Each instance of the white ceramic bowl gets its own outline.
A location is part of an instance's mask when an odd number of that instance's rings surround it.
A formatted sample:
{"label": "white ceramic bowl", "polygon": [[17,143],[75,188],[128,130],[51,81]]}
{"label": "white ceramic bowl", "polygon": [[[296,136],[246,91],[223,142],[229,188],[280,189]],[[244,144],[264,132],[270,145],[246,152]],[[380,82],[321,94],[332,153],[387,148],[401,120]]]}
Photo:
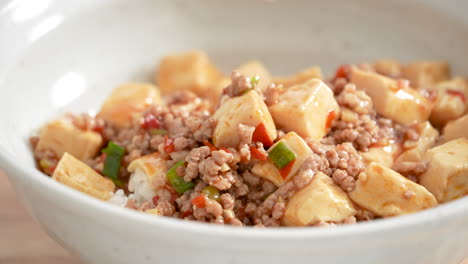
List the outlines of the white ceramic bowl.
{"label": "white ceramic bowl", "polygon": [[0,165],[8,174],[19,196],[29,211],[53,238],[87,263],[282,263],[425,263],[456,264],[468,255],[468,197],[413,215],[330,229],[306,228],[260,229],[223,227],[155,217],[111,206],[53,181],[36,170],[28,143],[28,137],[45,121],[66,111],[95,111],[111,89],[125,80],[149,80],[158,60],[165,53],[195,48],[205,49],[217,64],[226,71],[246,60],[256,58],[263,60],[274,73],[289,73],[314,64],[324,65],[327,72],[342,62],[358,62],[388,57],[404,60],[431,58],[451,61],[457,73],[468,72],[466,54],[468,47],[468,2],[462,0],[444,1],[376,1],[372,0],[322,1],[277,0],[272,2],[249,0],[204,0],[138,1],[102,0],[61,1],[45,0],[17,1],[4,1],[0,13]]}

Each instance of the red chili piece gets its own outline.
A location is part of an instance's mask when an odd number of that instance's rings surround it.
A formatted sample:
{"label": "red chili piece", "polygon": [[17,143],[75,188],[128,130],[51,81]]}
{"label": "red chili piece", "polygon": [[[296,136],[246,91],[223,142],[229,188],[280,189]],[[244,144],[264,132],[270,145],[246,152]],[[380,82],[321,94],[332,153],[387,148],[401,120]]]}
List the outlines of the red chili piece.
{"label": "red chili piece", "polygon": [[348,80],[349,80],[350,75],[351,73],[351,69],[350,65],[346,64],[342,65],[340,65],[337,69],[335,73],[335,81],[338,78],[344,78]]}
{"label": "red chili piece", "polygon": [[152,199],[154,205],[157,206],[159,202],[160,198],[157,194],[156,197],[155,195]]}
{"label": "red chili piece", "polygon": [[279,170],[280,172],[281,177],[284,179],[286,179],[289,174],[290,173],[293,166],[296,160],[295,158],[294,160],[293,160],[286,165],[286,166]]}
{"label": "red chili piece", "polygon": [[215,151],[218,150],[214,145],[207,140],[203,140],[204,145],[210,148],[211,151]]}
{"label": "red chili piece", "polygon": [[260,151],[256,148],[252,146],[250,146],[250,150],[252,158],[259,160],[265,160],[267,159],[267,155],[266,155]]}
{"label": "red chili piece", "polygon": [[175,148],[173,143],[173,139],[169,138],[166,135],[164,138],[164,151],[167,153],[171,153],[175,151]]}
{"label": "red chili piece", "polygon": [[463,103],[466,103],[466,99],[465,94],[461,91],[449,89],[449,90],[445,91],[448,92],[446,93],[453,96],[457,96],[461,99]]}
{"label": "red chili piece", "polygon": [[326,130],[329,130],[331,128],[333,120],[335,119],[336,115],[335,110],[330,110],[332,111],[329,111],[326,122]]}
{"label": "red chili piece", "polygon": [[143,123],[141,124],[141,128],[146,129],[159,129],[161,126],[161,124],[159,120],[151,113],[147,113],[144,117]]}
{"label": "red chili piece", "polygon": [[273,143],[268,134],[265,125],[262,123],[260,123],[256,128],[253,134],[252,139],[253,141],[257,141],[262,142],[264,146],[268,147],[272,145]]}
{"label": "red chili piece", "polygon": [[191,200],[191,203],[195,206],[199,208],[205,208],[206,206],[206,200],[205,195],[202,194],[198,196]]}

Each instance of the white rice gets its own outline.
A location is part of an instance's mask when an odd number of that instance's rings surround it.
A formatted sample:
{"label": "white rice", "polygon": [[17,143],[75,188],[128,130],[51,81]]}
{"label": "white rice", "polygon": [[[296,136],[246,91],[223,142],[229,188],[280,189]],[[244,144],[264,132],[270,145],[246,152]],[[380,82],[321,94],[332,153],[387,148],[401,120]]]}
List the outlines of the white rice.
{"label": "white rice", "polygon": [[134,198],[137,204],[138,205],[139,205],[146,201],[151,201],[152,199],[156,194],[151,185],[146,174],[140,169],[136,169],[134,173],[130,176],[128,187],[129,191],[133,192]]}
{"label": "white rice", "polygon": [[108,201],[110,203],[116,205],[120,207],[125,207],[125,206],[130,198],[132,198],[133,195],[132,194],[128,197],[122,189],[118,189],[115,193],[111,193],[112,196],[111,197]]}

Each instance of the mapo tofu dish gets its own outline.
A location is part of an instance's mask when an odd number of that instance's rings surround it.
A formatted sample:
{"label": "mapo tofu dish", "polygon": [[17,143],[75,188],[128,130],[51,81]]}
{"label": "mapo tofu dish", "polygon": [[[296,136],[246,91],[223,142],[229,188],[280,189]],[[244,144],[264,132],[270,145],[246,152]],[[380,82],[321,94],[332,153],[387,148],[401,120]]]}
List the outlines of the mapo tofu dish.
{"label": "mapo tofu dish", "polygon": [[440,204],[468,195],[468,116],[467,111],[468,81],[461,77],[452,77],[448,63],[437,61],[420,61],[405,63],[390,60],[338,66],[333,76],[325,79],[319,67],[313,66],[290,76],[273,76],[260,61],[251,61],[239,66],[230,74],[220,72],[203,51],[194,51],[163,57],[155,73],[155,83],[126,83],[116,88],[103,103],[97,115],[69,113],[45,125],[31,141],[38,168],[53,179],[79,191],[113,204],[154,215],[218,224],[264,227],[293,226],[332,226],[397,216],[432,208]]}

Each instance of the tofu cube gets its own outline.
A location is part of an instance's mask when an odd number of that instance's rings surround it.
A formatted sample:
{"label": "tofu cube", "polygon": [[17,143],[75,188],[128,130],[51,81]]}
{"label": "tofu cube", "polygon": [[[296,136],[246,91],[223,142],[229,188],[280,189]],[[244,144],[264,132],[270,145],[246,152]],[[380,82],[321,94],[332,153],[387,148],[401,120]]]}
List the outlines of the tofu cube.
{"label": "tofu cube", "polygon": [[431,111],[431,105],[429,101],[415,90],[407,87],[399,87],[398,82],[395,80],[373,72],[368,72],[353,68],[351,78],[351,82],[355,84],[357,88],[363,90],[371,97],[374,106],[378,114],[391,119],[395,121],[406,125],[417,122],[424,122],[429,118]]}
{"label": "tofu cube", "polygon": [[272,78],[270,73],[264,65],[259,61],[254,60],[241,65],[234,70],[245,76],[249,77],[253,77],[257,75],[259,76],[259,81],[256,88],[263,92],[272,82]]}
{"label": "tofu cube", "polygon": [[405,78],[409,80],[412,87],[425,89],[433,87],[438,82],[446,80],[450,78],[450,68],[448,63],[440,61],[416,61],[403,66],[403,74]]}
{"label": "tofu cube", "polygon": [[424,153],[435,144],[436,140],[438,139],[439,133],[430,123],[431,122],[425,121],[427,122],[417,124],[417,129],[420,136],[418,140],[417,140],[415,144],[405,148],[401,155],[397,157],[396,163],[403,162],[418,162],[423,160]]}
{"label": "tofu cube", "polygon": [[443,131],[443,135],[444,139],[449,140],[460,138],[465,137],[463,138],[468,138],[468,114],[465,114],[465,115],[455,120],[451,121],[444,127]]}
{"label": "tofu cube", "polygon": [[356,215],[356,210],[353,204],[345,192],[341,188],[337,186],[331,178],[321,172],[317,172],[314,176],[311,182],[306,186],[294,194],[287,203],[285,213],[282,219],[283,224],[287,226],[306,226],[317,223],[321,221],[332,222],[341,222],[347,218]]}
{"label": "tofu cube", "polygon": [[[166,165],[166,160],[162,158],[160,152],[156,152],[151,154],[146,155],[132,161],[127,168],[130,173],[134,173],[138,170],[140,170],[147,176],[147,180],[150,186],[153,188],[156,186],[154,184],[155,180],[159,180],[162,182],[167,182],[166,174],[168,169]],[[157,184],[160,185],[162,184]]]}
{"label": "tofu cube", "polygon": [[252,172],[257,175],[274,183],[275,185],[280,186],[285,182],[292,178],[299,170],[302,165],[305,161],[312,153],[311,149],[308,146],[300,136],[294,132],[289,132],[289,133],[279,140],[279,141],[269,148],[268,153],[270,153],[281,141],[295,154],[296,158],[293,162],[292,166],[288,174],[282,176],[281,172],[274,164],[270,159],[263,161],[258,161],[252,169]]}
{"label": "tofu cube", "polygon": [[466,102],[466,98],[468,98],[468,86],[464,80],[460,78],[455,78],[448,81],[444,81],[439,83],[433,88],[437,93],[434,103],[434,107],[431,113],[430,120],[433,124],[437,126],[441,126],[445,125],[448,121],[456,119],[462,116],[465,112]]}
{"label": "tofu cube", "polygon": [[266,105],[261,97],[257,92],[252,90],[241,96],[230,98],[224,101],[216,111],[213,116],[218,122],[213,134],[213,144],[217,147],[235,148],[239,147],[240,139],[238,132],[238,128],[239,124],[255,127],[263,123],[265,127],[267,135],[272,142],[276,138],[277,134],[275,125]]}
{"label": "tofu cube", "polygon": [[221,77],[222,75],[219,71],[210,61],[207,54],[201,51],[190,51],[192,52],[174,54],[164,57],[160,62],[158,70],[156,74],[156,80],[163,94],[167,94],[176,90],[189,90],[201,96],[206,96],[210,94],[212,89]]}
{"label": "tofu cube", "polygon": [[53,179],[81,192],[85,193],[102,200],[108,200],[111,196],[111,192],[115,191],[115,185],[111,180],[102,176],[87,165],[71,155],[67,153],[65,153],[60,160],[52,176]]}
{"label": "tofu cube", "polygon": [[366,165],[368,165],[373,162],[376,162],[386,167],[391,168],[393,165],[396,157],[401,150],[400,145],[395,143],[389,143],[389,144],[382,146],[371,147],[367,152],[361,152],[361,156]]}
{"label": "tofu cube", "polygon": [[302,84],[311,79],[323,79],[323,75],[320,67],[316,66],[315,66],[308,68],[301,71],[291,76],[283,77],[274,77],[273,79],[273,83],[277,85],[283,85],[284,88],[287,88],[296,85]]}
{"label": "tofu cube", "polygon": [[468,139],[464,138],[459,138],[428,150],[425,155],[425,160],[429,160],[429,167],[427,171],[420,176],[420,183],[433,193],[439,202],[443,203],[468,195]]}
{"label": "tofu cube", "polygon": [[128,127],[132,125],[132,120],[137,117],[152,104],[160,104],[161,100],[160,93],[157,87],[151,84],[145,83],[127,83],[116,88],[106,100],[102,106],[100,111],[97,115],[97,117],[101,118],[107,122],[119,128]]}
{"label": "tofu cube", "polygon": [[49,123],[44,127],[40,134],[39,141],[35,151],[42,152],[46,150],[51,150],[56,154],[57,158],[61,158],[64,153],[67,152],[80,160],[86,160],[94,157],[98,152],[103,143],[103,139],[99,133],[92,131],[87,131],[77,128],[69,120],[64,119],[56,120]]}
{"label": "tofu cube", "polygon": [[359,174],[355,189],[349,192],[349,196],[355,203],[381,217],[389,217],[412,213],[437,206],[437,201],[431,193],[422,186],[408,179],[397,172],[378,163],[371,163],[363,173]]}
{"label": "tofu cube", "polygon": [[287,132],[293,131],[305,138],[309,138],[315,141],[319,141],[328,133],[332,121],[339,116],[340,109],[331,90],[325,83],[318,79],[312,79],[302,84],[296,85],[289,88],[282,94],[279,97],[278,103],[270,106],[269,110],[277,126]]}
{"label": "tofu cube", "polygon": [[375,62],[373,66],[375,71],[380,74],[388,77],[395,78],[400,78],[402,75],[402,66],[399,62],[392,60],[382,60]]}

